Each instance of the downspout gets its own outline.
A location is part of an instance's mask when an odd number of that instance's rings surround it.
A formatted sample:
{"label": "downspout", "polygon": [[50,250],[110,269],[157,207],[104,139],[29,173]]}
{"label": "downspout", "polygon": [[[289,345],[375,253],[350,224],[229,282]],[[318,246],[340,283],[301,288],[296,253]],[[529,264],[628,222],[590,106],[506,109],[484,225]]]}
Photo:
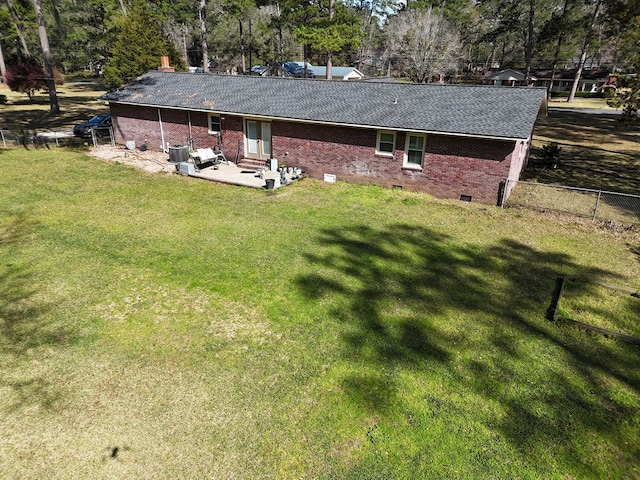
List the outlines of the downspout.
{"label": "downspout", "polygon": [[192,131],[192,125],[191,120],[190,111],[188,111],[188,117],[189,135],[188,144],[190,149],[194,150]]}
{"label": "downspout", "polygon": [[163,127],[160,109],[158,107],[158,112],[159,122],[161,137],[161,150],[166,153],[167,153],[167,151],[165,147],[165,143],[164,136]]}

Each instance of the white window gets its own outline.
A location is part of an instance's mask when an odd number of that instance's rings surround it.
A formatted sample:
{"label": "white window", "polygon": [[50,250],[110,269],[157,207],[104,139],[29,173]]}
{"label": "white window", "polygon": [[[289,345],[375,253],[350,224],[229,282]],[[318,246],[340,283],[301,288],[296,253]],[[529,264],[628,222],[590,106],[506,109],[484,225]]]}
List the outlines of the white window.
{"label": "white window", "polygon": [[220,116],[216,114],[209,114],[208,118],[209,128],[209,133],[217,133],[221,132],[221,123]]}
{"label": "white window", "polygon": [[395,151],[395,142],[396,136],[395,132],[385,131],[378,131],[377,136],[376,150],[376,154],[391,156],[393,156]]}
{"label": "white window", "polygon": [[404,157],[404,167],[413,168],[421,168],[423,165],[425,151],[426,137],[422,134],[415,134],[407,133]]}

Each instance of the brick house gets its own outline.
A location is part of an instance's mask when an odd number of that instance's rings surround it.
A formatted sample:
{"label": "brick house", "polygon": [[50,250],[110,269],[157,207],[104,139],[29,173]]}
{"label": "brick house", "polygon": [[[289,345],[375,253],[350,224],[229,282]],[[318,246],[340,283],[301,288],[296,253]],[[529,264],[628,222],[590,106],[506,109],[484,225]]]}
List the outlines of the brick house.
{"label": "brick house", "polygon": [[[529,83],[534,86],[547,88],[552,92],[567,92],[571,90],[577,70],[578,69],[560,69],[554,72],[550,69],[531,69],[530,74]],[[578,84],[577,91],[594,93],[599,92],[605,89],[614,87],[617,79],[616,75],[611,75],[608,70],[598,69],[586,69],[582,71]],[[524,71],[512,69],[497,70],[493,69],[488,71],[483,80],[484,85],[521,86],[526,85]]]}
{"label": "brick house", "polygon": [[393,186],[425,191],[437,197],[459,198],[495,205],[500,200],[505,179],[517,180],[527,161],[533,127],[538,114],[546,106],[544,89],[350,81],[345,82],[288,78],[154,72],[143,75],[131,84],[102,96],[109,103],[117,144],[130,141],[166,151],[170,145],[189,145],[193,148],[220,147],[228,159],[245,158],[260,162],[273,158],[290,166],[301,166],[310,177],[321,178],[328,173],[348,181]]}

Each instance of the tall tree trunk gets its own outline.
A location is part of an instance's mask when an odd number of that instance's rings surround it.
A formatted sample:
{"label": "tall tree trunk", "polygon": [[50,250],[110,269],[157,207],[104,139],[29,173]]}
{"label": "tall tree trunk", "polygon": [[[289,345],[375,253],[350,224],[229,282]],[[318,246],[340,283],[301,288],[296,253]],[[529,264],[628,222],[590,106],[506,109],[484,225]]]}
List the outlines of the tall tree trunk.
{"label": "tall tree trunk", "polygon": [[602,0],[597,1],[590,23],[586,32],[579,61],[578,66],[567,102],[572,103],[574,99],[586,60],[587,54],[590,44],[593,31],[597,21]]}
{"label": "tall tree trunk", "polygon": [[44,65],[47,78],[47,87],[49,91],[50,107],[50,113],[55,114],[59,113],[60,109],[58,103],[57,95],[53,71],[52,61],[47,32],[44,17],[41,9],[40,0],[33,0],[33,4],[36,15],[36,20],[38,27],[38,31],[43,54]]}
{"label": "tall tree trunk", "polygon": [[5,81],[6,73],[6,67],[5,63],[2,49],[1,42],[0,43],[0,75],[2,78],[3,82]]}
{"label": "tall tree trunk", "polygon": [[51,5],[51,9],[56,25],[56,27],[58,31],[62,31],[63,27],[62,21],[61,19],[59,10],[57,5],[56,0],[48,0]]}
{"label": "tall tree trunk", "polygon": [[[332,79],[332,52],[328,52],[327,56],[326,77],[327,81]],[[335,0],[329,0],[329,20],[331,25],[333,20],[335,12]]]}
{"label": "tall tree trunk", "polygon": [[182,54],[183,60],[186,66],[189,67],[190,65],[186,40],[187,27],[184,25],[181,26],[182,40],[181,44],[182,50]]}
{"label": "tall tree trunk", "polygon": [[207,43],[206,12],[206,0],[200,0],[199,13],[200,24],[201,30],[201,43],[203,66],[203,71],[208,74],[209,70],[209,64]]}
{"label": "tall tree trunk", "polygon": [[529,0],[529,18],[528,23],[527,38],[525,48],[525,84],[529,84],[530,79],[531,75],[531,69],[534,45],[535,43],[535,0]]}
{"label": "tall tree trunk", "polygon": [[126,8],[122,0],[118,0],[118,3],[122,13],[126,16],[127,14]]}
{"label": "tall tree trunk", "polygon": [[245,48],[244,41],[244,36],[243,31],[242,20],[238,18],[239,24],[240,43],[241,55],[241,62],[242,74],[245,74],[246,70]]}
{"label": "tall tree trunk", "polygon": [[13,25],[17,33],[18,38],[20,47],[22,47],[18,51],[18,55],[20,58],[20,51],[27,59],[31,56],[24,36],[20,27],[20,20],[12,0],[4,0],[10,13]]}
{"label": "tall tree trunk", "polygon": [[560,53],[562,45],[564,42],[565,32],[564,25],[567,13],[570,0],[564,0],[563,5],[563,9],[560,22],[561,23],[560,32],[558,36],[558,39],[554,53],[552,71],[551,75],[550,82],[547,88],[547,98],[550,100],[556,73],[557,71],[557,64],[559,60]]}
{"label": "tall tree trunk", "polygon": [[277,67],[277,71],[282,72],[278,74],[280,75],[278,76],[285,76],[284,63],[284,41],[282,24],[279,22],[278,26],[279,46],[279,54],[281,66]]}

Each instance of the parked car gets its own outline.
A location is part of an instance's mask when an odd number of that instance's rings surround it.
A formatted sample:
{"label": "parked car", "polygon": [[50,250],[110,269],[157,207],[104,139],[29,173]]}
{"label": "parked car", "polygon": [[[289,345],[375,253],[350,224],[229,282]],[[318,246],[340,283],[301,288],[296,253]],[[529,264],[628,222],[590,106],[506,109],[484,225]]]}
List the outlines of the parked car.
{"label": "parked car", "polygon": [[92,131],[95,131],[96,136],[104,136],[109,135],[109,130],[112,125],[112,119],[110,114],[100,114],[92,118],[87,122],[74,126],[73,132],[75,136],[84,138],[92,136]]}
{"label": "parked car", "polygon": [[[282,64],[280,64],[288,76],[296,77],[300,77],[300,78],[305,76],[305,70],[303,66],[298,63],[294,62],[285,62]],[[315,75],[311,68],[307,67],[306,72],[306,78],[315,78]]]}

